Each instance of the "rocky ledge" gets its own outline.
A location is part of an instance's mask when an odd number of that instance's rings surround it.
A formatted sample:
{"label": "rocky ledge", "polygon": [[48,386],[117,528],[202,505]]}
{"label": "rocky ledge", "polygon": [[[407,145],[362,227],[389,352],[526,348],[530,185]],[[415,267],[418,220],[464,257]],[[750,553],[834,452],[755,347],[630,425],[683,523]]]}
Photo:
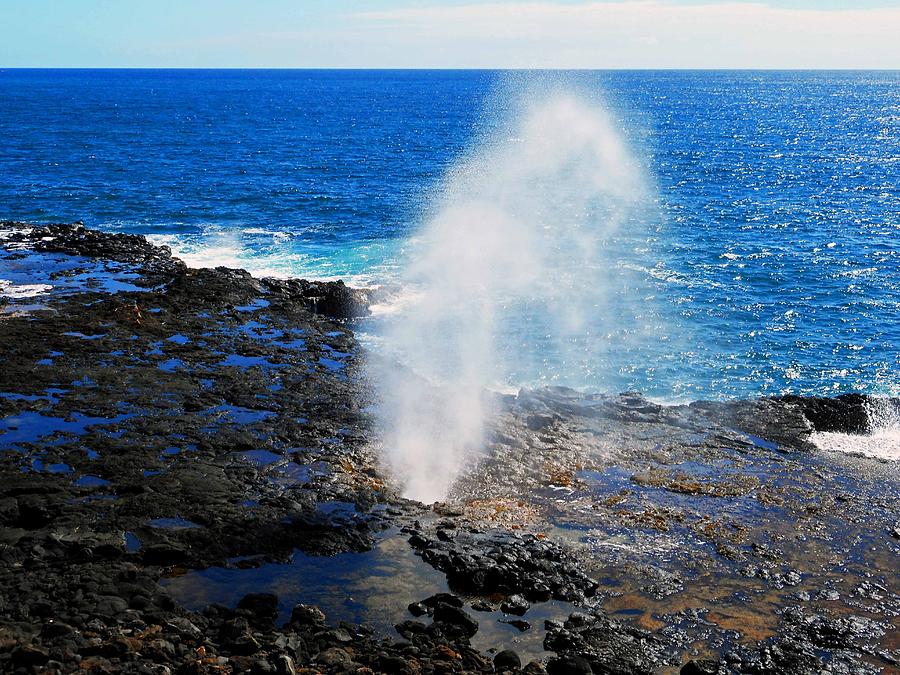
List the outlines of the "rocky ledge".
{"label": "rocky ledge", "polygon": [[820,451],[811,441],[815,432],[866,432],[872,400],[853,395],[830,399],[785,398],[661,407],[637,395],[591,396],[560,388],[499,397],[488,449],[457,486],[450,502],[429,507],[401,499],[379,467],[368,411],[372,401],[351,322],[367,313],[368,293],[337,283],[257,279],[238,269],[190,269],[140,236],[99,233],[77,224],[40,227],[0,222],[0,668],[3,672],[256,673],[480,672],[581,673],[867,673],[898,668],[900,490],[895,462]]}

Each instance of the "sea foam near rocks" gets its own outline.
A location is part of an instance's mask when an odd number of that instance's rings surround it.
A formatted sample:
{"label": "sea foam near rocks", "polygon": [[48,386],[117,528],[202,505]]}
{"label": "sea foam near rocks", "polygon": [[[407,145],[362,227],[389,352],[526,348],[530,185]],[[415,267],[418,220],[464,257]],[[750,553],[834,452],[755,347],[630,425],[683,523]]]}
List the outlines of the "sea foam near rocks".
{"label": "sea foam near rocks", "polygon": [[870,429],[867,434],[856,434],[826,431],[813,433],[809,439],[820,449],[896,461],[900,460],[900,411],[893,402],[883,399],[872,399],[866,407]]}

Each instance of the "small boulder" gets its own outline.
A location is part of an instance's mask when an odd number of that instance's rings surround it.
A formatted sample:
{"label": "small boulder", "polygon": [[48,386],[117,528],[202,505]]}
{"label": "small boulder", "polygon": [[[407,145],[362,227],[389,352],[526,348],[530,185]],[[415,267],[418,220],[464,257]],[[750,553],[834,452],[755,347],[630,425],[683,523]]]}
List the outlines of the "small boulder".
{"label": "small boulder", "polygon": [[326,618],[320,609],[311,605],[299,604],[294,607],[292,611],[290,623],[301,626],[312,625],[317,625],[325,623]]}
{"label": "small boulder", "polygon": [[501,604],[501,610],[507,614],[512,614],[520,616],[524,615],[530,607],[530,605],[523,596],[517,594],[511,596]]}
{"label": "small boulder", "polygon": [[702,659],[688,661],[679,671],[681,675],[716,675],[719,670],[719,663],[713,660]]}
{"label": "small boulder", "polygon": [[528,621],[520,619],[512,619],[510,620],[501,620],[501,622],[514,627],[520,631],[520,632],[524,632],[528,630],[532,627]]}
{"label": "small boulder", "polygon": [[547,671],[543,664],[539,661],[535,660],[532,660],[522,668],[522,672],[528,675],[546,675]]}
{"label": "small boulder", "polygon": [[278,599],[277,595],[269,593],[251,593],[246,595],[238,602],[237,609],[247,612],[250,616],[252,621],[258,625],[263,624],[267,625],[273,623],[278,614]]}
{"label": "small boulder", "polygon": [[518,671],[521,667],[521,661],[517,653],[512,650],[503,650],[495,655],[493,662],[494,664],[495,671],[499,672],[508,671]]}
{"label": "small boulder", "polygon": [[592,669],[590,663],[585,659],[581,657],[572,655],[565,655],[548,660],[546,668],[548,675],[592,675]]}
{"label": "small boulder", "polygon": [[332,669],[339,670],[345,669],[352,663],[352,659],[346,650],[338,647],[332,647],[321,652],[316,658],[317,663]]}
{"label": "small boulder", "polygon": [[398,634],[402,636],[405,639],[410,640],[415,636],[424,634],[426,632],[427,628],[426,624],[416,621],[409,620],[396,624],[394,627]]}
{"label": "small boulder", "polygon": [[383,654],[378,657],[377,663],[379,672],[387,673],[402,674],[414,672],[406,660],[399,656]]}
{"label": "small boulder", "polygon": [[467,637],[471,638],[478,630],[478,622],[460,608],[443,602],[436,605],[434,611],[434,621],[437,623],[444,623],[449,624],[460,629]]}
{"label": "small boulder", "polygon": [[437,593],[422,601],[421,604],[427,607],[435,607],[441,603],[462,609],[464,603],[458,596],[448,593]]}

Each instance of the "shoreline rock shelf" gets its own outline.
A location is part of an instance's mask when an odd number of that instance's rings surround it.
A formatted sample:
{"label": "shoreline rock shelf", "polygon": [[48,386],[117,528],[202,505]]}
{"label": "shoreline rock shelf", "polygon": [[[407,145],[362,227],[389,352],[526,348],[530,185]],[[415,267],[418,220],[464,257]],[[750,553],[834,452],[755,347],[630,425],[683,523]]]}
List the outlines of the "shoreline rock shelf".
{"label": "shoreline rock shelf", "polygon": [[898,668],[900,519],[897,463],[819,451],[809,440],[813,431],[864,432],[867,397],[801,398],[659,406],[631,393],[604,397],[553,387],[500,398],[486,453],[459,481],[448,503],[428,507],[404,500],[378,467],[368,409],[372,401],[351,319],[367,315],[368,293],[337,282],[256,279],[240,269],[190,269],[140,236],[96,232],[79,224],[42,226],[2,222],[0,234],[0,672],[262,673],[333,672],[765,673],[874,672]]}

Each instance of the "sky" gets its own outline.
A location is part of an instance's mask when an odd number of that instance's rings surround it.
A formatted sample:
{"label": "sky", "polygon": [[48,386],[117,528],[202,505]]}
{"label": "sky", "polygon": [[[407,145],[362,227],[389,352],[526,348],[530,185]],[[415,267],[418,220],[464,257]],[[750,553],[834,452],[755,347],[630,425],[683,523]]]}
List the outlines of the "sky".
{"label": "sky", "polygon": [[0,0],[0,67],[128,67],[461,68],[900,68],[900,0],[841,2],[837,0],[613,0],[600,1],[528,0],[368,0],[362,3],[339,0]]}

